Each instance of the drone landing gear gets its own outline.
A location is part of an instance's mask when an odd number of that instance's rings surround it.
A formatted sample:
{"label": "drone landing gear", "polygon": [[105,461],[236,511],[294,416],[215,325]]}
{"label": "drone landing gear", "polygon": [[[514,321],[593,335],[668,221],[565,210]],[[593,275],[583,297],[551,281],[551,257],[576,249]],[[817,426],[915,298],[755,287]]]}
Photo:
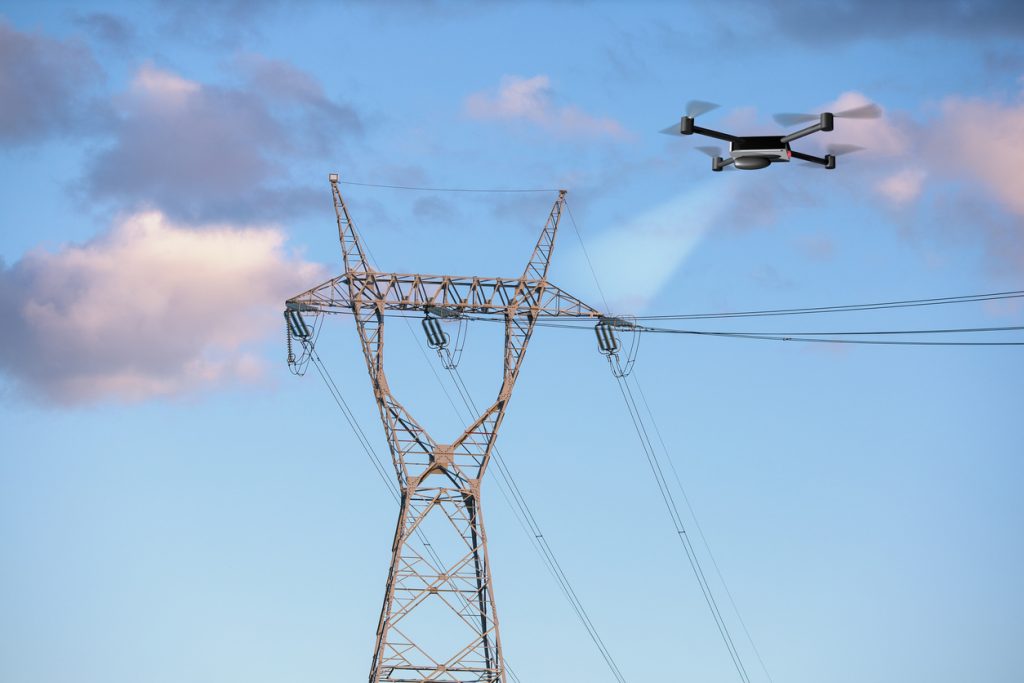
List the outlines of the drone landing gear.
{"label": "drone landing gear", "polygon": [[726,167],[734,163],[735,160],[731,158],[724,159],[717,156],[712,158],[712,170],[716,172],[720,172]]}
{"label": "drone landing gear", "polygon": [[792,158],[799,159],[824,166],[828,170],[834,169],[836,166],[836,157],[832,154],[828,154],[823,157],[819,157],[795,151],[791,151]]}

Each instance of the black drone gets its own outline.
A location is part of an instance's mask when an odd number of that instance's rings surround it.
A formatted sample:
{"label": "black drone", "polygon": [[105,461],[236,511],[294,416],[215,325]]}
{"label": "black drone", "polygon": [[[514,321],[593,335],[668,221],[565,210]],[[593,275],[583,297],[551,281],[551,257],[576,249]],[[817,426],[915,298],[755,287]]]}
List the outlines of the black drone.
{"label": "black drone", "polygon": [[853,145],[830,145],[824,158],[795,151],[790,148],[790,142],[820,131],[833,131],[834,118],[878,118],[882,111],[876,104],[869,104],[835,113],[827,112],[819,114],[777,114],[773,117],[780,125],[787,126],[818,120],[815,124],[789,134],[776,136],[736,136],[694,125],[694,118],[720,106],[712,103],[694,100],[687,104],[686,112],[679,124],[668,127],[660,132],[671,135],[690,135],[694,133],[730,142],[729,156],[723,159],[721,149],[717,147],[696,147],[712,158],[712,170],[718,172],[731,165],[738,169],[753,170],[764,168],[773,163],[788,162],[792,158],[820,165],[827,169],[834,169],[836,165],[836,156],[863,149]]}

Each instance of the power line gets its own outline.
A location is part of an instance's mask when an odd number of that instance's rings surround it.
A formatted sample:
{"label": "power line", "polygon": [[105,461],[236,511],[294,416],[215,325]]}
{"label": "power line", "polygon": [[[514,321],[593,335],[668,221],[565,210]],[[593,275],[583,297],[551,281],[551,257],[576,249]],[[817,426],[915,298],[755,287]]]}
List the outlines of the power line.
{"label": "power line", "polygon": [[[934,342],[914,340],[865,340],[837,339],[833,337],[853,336],[933,335],[940,334],[975,334],[1024,330],[1024,326],[1006,326],[897,330],[826,331],[770,332],[698,330],[637,325],[634,329],[640,332],[656,334],[670,334],[780,341],[810,342],[848,344],[906,346],[1024,346],[1024,342],[1006,341],[982,342],[951,341],[947,342]],[[555,320],[538,320],[536,326],[577,330],[590,330],[589,325],[572,322],[559,322]],[[468,320],[488,322],[500,322],[493,319],[470,315],[463,316]],[[405,318],[419,318],[420,316],[389,312],[388,317]],[[713,317],[741,317],[716,313]],[[962,303],[966,300],[958,300],[950,303]],[[665,317],[657,319],[683,319]],[[636,319],[653,319],[649,316]],[[349,311],[340,311],[343,315]]]}
{"label": "power line", "polygon": [[[496,446],[492,450],[498,471],[511,493],[514,501],[529,528],[528,534],[537,541],[537,548],[576,614],[613,675],[619,683],[625,683],[625,678],[589,616],[543,533],[521,491]],[[467,408],[474,413],[480,413],[469,392],[461,375],[455,367],[451,367],[449,371]]]}
{"label": "power line", "polygon": [[[733,663],[742,681],[749,683],[749,677],[724,619],[721,614],[698,558],[687,535],[663,471],[634,397],[629,389],[627,373],[619,372],[615,373],[617,379],[638,436],[676,530],[677,534],[699,583]],[[770,683],[771,677],[719,569],[684,489],[651,410],[635,375],[634,381],[646,408],[649,419],[661,443],[663,451],[670,464],[680,491],[700,532],[701,537],[743,629]],[[598,277],[570,208],[566,203],[567,211],[596,285],[604,303],[606,315],[610,315],[610,310]]]}
{"label": "power line", "polygon": [[[1001,327],[960,328],[940,329],[902,330],[856,331],[804,332],[740,332],[740,334],[753,334],[790,337],[795,336],[846,336],[863,335],[867,336],[886,335],[916,335],[962,333],[982,333],[998,331],[1015,331],[1024,330],[1024,326],[1005,326]],[[676,331],[671,328],[641,328],[641,331],[658,332]]]}
{"label": "power line", "polygon": [[633,380],[662,449],[673,475],[675,481],[700,537],[709,558],[724,589],[735,614],[758,661],[769,682],[774,682],[741,614],[711,548],[678,472],[644,392],[639,382],[638,373],[634,370],[632,375]]}
{"label": "power line", "polygon": [[1024,290],[924,299],[909,300],[804,308],[775,309],[708,313],[637,316],[639,320],[674,320],[728,318],[795,315],[871,310],[955,304],[1004,299],[1012,299],[1024,297]]}
{"label": "power line", "polygon": [[429,187],[383,184],[348,181],[338,181],[342,184],[365,187],[418,191],[443,192],[478,193],[542,193],[557,192],[559,189],[543,188],[529,188],[525,189],[521,188],[475,188]]}
{"label": "power line", "polygon": [[641,445],[678,538],[682,546],[709,608],[718,630],[740,679],[745,683],[750,683],[750,680],[726,623],[723,618],[701,565],[687,534],[680,514],[634,397],[624,376],[616,375],[617,382]]}
{"label": "power line", "polygon": [[594,267],[568,202],[566,202],[565,206],[575,233],[580,244],[582,251],[605,307],[605,313],[611,315],[611,310],[604,292],[601,286]]}
{"label": "power line", "polygon": [[[641,328],[641,332],[719,337],[790,342],[821,343],[902,346],[1024,346],[1024,342],[997,341],[993,342],[970,342],[958,341],[940,342],[909,340],[877,340],[832,338],[791,335],[783,335],[731,332],[721,332],[686,330],[663,328]],[[900,334],[903,332],[893,332],[892,334]]]}
{"label": "power line", "polygon": [[[812,342],[846,344],[890,345],[919,346],[1024,346],[1024,342],[1003,341],[987,342],[969,342],[961,341],[935,342],[912,340],[883,340],[841,339],[833,337],[847,335],[915,335],[962,333],[986,333],[996,331],[1015,331],[1024,330],[1024,326],[942,329],[821,332],[776,333],[772,332],[730,332],[642,326],[635,326],[636,330],[643,333],[704,336],[778,341]],[[550,321],[537,321],[537,326],[577,330],[591,330],[589,326],[579,324]],[[470,317],[471,320],[490,321],[489,319]]]}

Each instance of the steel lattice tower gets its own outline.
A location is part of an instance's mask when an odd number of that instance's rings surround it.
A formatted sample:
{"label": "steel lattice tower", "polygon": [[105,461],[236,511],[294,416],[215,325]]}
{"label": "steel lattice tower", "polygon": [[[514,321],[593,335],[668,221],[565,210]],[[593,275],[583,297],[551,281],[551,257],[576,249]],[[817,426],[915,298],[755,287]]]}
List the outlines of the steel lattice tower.
{"label": "steel lattice tower", "polygon": [[[602,313],[546,281],[566,192],[561,190],[523,274],[518,278],[495,278],[375,272],[372,268],[340,192],[336,175],[330,177],[345,270],[343,274],[287,301],[287,312],[346,313],[354,316],[376,401],[398,478],[401,504],[369,678],[370,683],[424,681],[443,681],[504,683],[506,679],[481,506],[481,484],[537,319],[550,316],[601,319]],[[384,321],[388,311],[440,311],[452,316],[466,315],[503,317],[505,331],[503,377],[496,399],[458,438],[449,443],[439,443],[407,412],[389,388],[384,365]],[[432,519],[445,521],[441,526],[456,551],[444,557],[421,551],[412,539]],[[458,637],[439,643],[430,625],[416,627],[417,614],[427,612],[448,617]]]}

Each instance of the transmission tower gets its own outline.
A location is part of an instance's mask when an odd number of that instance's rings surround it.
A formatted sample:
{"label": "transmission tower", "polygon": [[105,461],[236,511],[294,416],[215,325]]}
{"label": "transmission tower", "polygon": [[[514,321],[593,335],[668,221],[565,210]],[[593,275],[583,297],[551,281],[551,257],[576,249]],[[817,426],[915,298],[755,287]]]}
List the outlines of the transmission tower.
{"label": "transmission tower", "polygon": [[[311,332],[301,314],[345,313],[353,315],[397,476],[401,503],[369,677],[369,683],[435,681],[505,683],[506,676],[481,507],[481,484],[536,322],[540,317],[604,318],[601,312],[548,282],[547,276],[566,193],[560,191],[522,276],[513,278],[387,273],[373,270],[339,189],[337,174],[330,178],[345,271],[340,275],[285,302],[290,334],[311,346]],[[417,310],[426,316],[503,318],[505,331],[503,378],[496,398],[459,437],[448,443],[437,442],[408,412],[390,390],[384,366],[384,326],[388,312],[408,315]],[[424,553],[413,541],[413,535],[430,526],[432,550]],[[437,532],[447,535],[449,553],[439,554]],[[443,344],[445,339],[425,325],[429,340]]]}

